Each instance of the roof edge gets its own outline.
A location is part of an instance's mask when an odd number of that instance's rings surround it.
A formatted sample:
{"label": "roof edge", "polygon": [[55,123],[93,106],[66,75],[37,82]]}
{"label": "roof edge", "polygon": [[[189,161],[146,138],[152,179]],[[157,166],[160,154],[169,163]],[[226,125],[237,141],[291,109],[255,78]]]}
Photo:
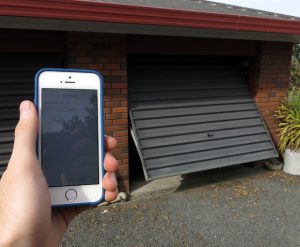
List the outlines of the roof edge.
{"label": "roof edge", "polygon": [[[244,6],[240,6],[233,4],[229,4],[221,2],[217,2],[217,0],[205,0],[206,2],[216,4],[216,6],[221,6],[226,7],[230,6],[231,9],[239,10],[244,9],[244,10],[253,12],[258,13],[258,12],[270,15],[274,15],[275,16],[280,18],[274,18],[276,19],[291,20],[300,20],[300,17],[295,16],[291,15],[284,14],[279,12],[270,11],[248,7]],[[199,1],[197,0],[192,0],[195,1]],[[271,18],[272,18],[271,16],[269,17]],[[264,17],[267,18],[269,18],[268,17]],[[263,17],[262,15],[261,17]]]}
{"label": "roof edge", "polygon": [[223,14],[192,11],[139,6],[84,1],[66,0],[55,0],[51,1],[47,0],[36,1],[30,0],[5,0],[0,2],[0,16],[9,16],[28,17],[43,18],[65,20],[74,20],[132,24],[152,25],[161,26],[184,27],[214,29],[223,30],[246,31],[273,33],[296,35],[300,35],[300,21],[296,20],[270,19],[270,18]]}

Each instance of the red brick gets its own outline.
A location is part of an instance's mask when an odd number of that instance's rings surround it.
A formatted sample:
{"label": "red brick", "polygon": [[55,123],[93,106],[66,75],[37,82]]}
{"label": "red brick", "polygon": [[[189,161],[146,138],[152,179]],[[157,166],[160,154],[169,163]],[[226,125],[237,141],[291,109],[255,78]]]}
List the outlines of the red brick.
{"label": "red brick", "polygon": [[105,91],[104,91],[106,95],[120,95],[121,92],[120,89],[105,89]]}
{"label": "red brick", "polygon": [[275,141],[278,140],[274,137],[276,136],[275,130],[277,129],[277,122],[274,118],[274,112],[278,107],[280,103],[285,96],[289,82],[290,75],[291,53],[292,51],[290,43],[268,42],[262,42],[261,46],[260,65],[260,72],[256,83],[257,85],[257,93],[255,99],[262,115],[265,120],[268,127]]}
{"label": "red brick", "polygon": [[103,64],[87,64],[87,69],[99,70],[104,68]]}
{"label": "red brick", "polygon": [[130,175],[129,174],[129,170],[128,169],[124,169],[123,171],[123,175],[126,176]]}
{"label": "red brick", "polygon": [[112,83],[112,88],[114,88],[127,89],[128,85],[128,84],[124,82],[125,83]]}
{"label": "red brick", "polygon": [[260,103],[269,102],[269,98],[259,98],[255,101],[258,103]]}
{"label": "red brick", "polygon": [[[124,153],[122,149],[116,148],[113,152],[114,156],[118,157],[119,159],[119,155]],[[121,159],[119,162],[119,166],[121,163],[123,166],[123,163]],[[119,167],[123,170],[122,168],[124,167],[122,166]],[[113,137],[116,137],[114,136],[115,132],[114,131]]]}
{"label": "red brick", "polygon": [[100,64],[109,63],[113,60],[112,59],[111,57],[96,57],[95,60],[96,63],[102,63]]}
{"label": "red brick", "polygon": [[68,64],[68,68],[81,69],[86,69],[86,64],[81,64],[77,63],[75,64]]}
{"label": "red brick", "polygon": [[[111,71],[109,70],[102,70],[101,72],[102,76],[107,77],[105,76],[110,76],[111,75]],[[105,81],[105,78],[104,79]]]}
{"label": "red brick", "polygon": [[122,113],[122,118],[123,118],[127,119],[128,117],[128,113],[126,112],[127,113]]}
{"label": "red brick", "polygon": [[111,62],[114,63],[127,63],[127,58],[125,57],[112,57],[112,58]]}
{"label": "red brick", "polygon": [[122,118],[122,114],[124,113],[114,113],[110,114],[105,114],[105,118],[108,119],[118,119]]}
{"label": "red brick", "polygon": [[[126,153],[121,153],[117,155],[117,158],[121,160],[123,160],[123,159],[128,157],[128,154]],[[116,139],[118,138],[120,137],[116,137]]]}
{"label": "red brick", "polygon": [[127,75],[127,70],[112,70],[112,75],[115,76],[123,76]]}
{"label": "red brick", "polygon": [[105,131],[105,135],[108,136],[112,136],[112,132]]}
{"label": "red brick", "polygon": [[115,56],[116,57],[120,56],[122,54],[118,51],[113,51],[109,50],[111,51],[107,50],[109,51],[104,51],[103,54],[104,56],[113,57]]}
{"label": "red brick", "polygon": [[279,92],[278,91],[277,96],[283,98],[287,96],[287,92]]}
{"label": "red brick", "polygon": [[112,109],[110,108],[104,108],[104,113],[111,113],[112,111]]}
{"label": "red brick", "polygon": [[107,107],[115,107],[122,106],[122,103],[124,102],[118,101],[106,101],[108,102],[104,102],[104,106]]}
{"label": "red brick", "polygon": [[112,113],[122,113],[126,112],[127,114],[128,108],[126,107],[115,107],[117,108],[112,108]]}
{"label": "red brick", "polygon": [[275,98],[271,98],[271,102],[281,102],[282,100],[278,97],[273,97]]}
{"label": "red brick", "polygon": [[116,131],[112,134],[115,136],[120,136],[125,137],[123,136],[128,136],[128,131]]}
{"label": "red brick", "polygon": [[104,67],[106,69],[119,70],[120,68],[120,64],[105,64]]}
{"label": "red brick", "polygon": [[[121,143],[122,141],[122,137],[120,136],[115,136],[114,138],[116,139],[118,143]],[[117,158],[117,157],[116,156],[116,158]]]}
{"label": "red brick", "polygon": [[121,131],[122,129],[122,125],[113,125],[111,126],[106,126],[105,129],[107,131]]}
{"label": "red brick", "polygon": [[128,143],[127,143],[123,142],[125,143],[120,143],[119,142],[118,147],[123,148],[128,148]]}
{"label": "red brick", "polygon": [[127,95],[122,96],[124,95],[112,95],[112,99],[118,101],[127,101]]}
{"label": "red brick", "polygon": [[266,92],[262,92],[258,91],[257,94],[257,96],[263,98],[261,97],[266,97],[267,98],[268,97],[268,93]]}
{"label": "red brick", "polygon": [[126,50],[126,44],[113,44],[112,47],[113,50]]}
{"label": "red brick", "polygon": [[128,89],[121,89],[121,94],[126,95],[128,94]]}
{"label": "red brick", "polygon": [[87,51],[83,50],[70,50],[68,51],[69,57],[72,56],[86,56],[87,55]]}
{"label": "red brick", "polygon": [[127,126],[128,122],[128,118],[126,119],[119,119],[113,120],[113,124],[126,124]]}
{"label": "red brick", "polygon": [[93,59],[94,61],[93,57],[77,57],[76,61],[78,62],[76,63],[93,63]]}
{"label": "red brick", "polygon": [[111,100],[111,96],[109,95],[104,95],[104,101],[110,101]]}
{"label": "red brick", "polygon": [[111,83],[104,83],[104,89],[110,89],[111,87]]}
{"label": "red brick", "polygon": [[128,101],[122,101],[121,104],[121,106],[126,106],[127,108],[128,104]]}
{"label": "red brick", "polygon": [[110,125],[114,124],[113,123],[113,120],[111,120],[105,119],[104,124],[105,126]]}

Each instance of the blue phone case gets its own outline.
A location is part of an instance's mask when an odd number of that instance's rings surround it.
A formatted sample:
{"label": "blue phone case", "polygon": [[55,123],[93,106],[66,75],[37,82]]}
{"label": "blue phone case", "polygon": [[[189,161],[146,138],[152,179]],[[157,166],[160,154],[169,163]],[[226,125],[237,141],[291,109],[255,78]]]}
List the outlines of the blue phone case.
{"label": "blue phone case", "polygon": [[[99,141],[102,142],[102,156],[100,157],[102,162],[100,169],[102,169],[102,174],[104,177],[104,150],[105,152],[104,145],[104,125],[103,94],[103,78],[99,72],[92,70],[68,69],[54,68],[43,68],[45,69],[41,69],[36,73],[35,78],[35,87],[34,104],[36,105],[37,111],[38,109],[39,90],[38,84],[39,86],[39,77],[41,73],[46,71],[63,72],[73,72],[88,73],[92,73],[96,74],[99,78],[100,82],[100,90],[99,94],[100,100],[100,106],[98,114],[101,114],[101,121],[100,126],[101,124],[102,133],[100,133],[100,137],[101,137]],[[95,202],[85,203],[63,204],[57,205],[52,205],[52,207],[59,207],[80,206],[94,206],[98,204],[102,201],[103,201],[104,197],[105,190],[102,187],[102,196],[99,200]]]}

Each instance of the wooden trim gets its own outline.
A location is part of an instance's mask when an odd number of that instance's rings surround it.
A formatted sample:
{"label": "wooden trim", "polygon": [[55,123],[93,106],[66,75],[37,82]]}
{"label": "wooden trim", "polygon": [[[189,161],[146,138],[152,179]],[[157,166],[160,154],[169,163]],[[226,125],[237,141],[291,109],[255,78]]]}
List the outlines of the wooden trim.
{"label": "wooden trim", "polygon": [[287,34],[292,35],[300,34],[300,20],[294,20],[269,18],[225,14],[183,10],[152,7],[127,5],[123,4],[107,3],[92,1],[56,0],[42,0],[38,1],[30,0],[4,0],[0,2],[0,15],[5,16],[33,17],[38,18],[46,18],[62,20],[74,20],[91,21],[111,23],[138,24],[148,25],[182,27],[205,28],[223,30],[246,31]]}
{"label": "wooden trim", "polygon": [[169,54],[182,55],[225,56],[255,56],[258,54],[259,46],[258,47],[259,42],[255,41],[240,40],[222,39],[195,38],[177,37],[149,36],[145,36],[130,35],[128,38],[128,53],[133,54]]}

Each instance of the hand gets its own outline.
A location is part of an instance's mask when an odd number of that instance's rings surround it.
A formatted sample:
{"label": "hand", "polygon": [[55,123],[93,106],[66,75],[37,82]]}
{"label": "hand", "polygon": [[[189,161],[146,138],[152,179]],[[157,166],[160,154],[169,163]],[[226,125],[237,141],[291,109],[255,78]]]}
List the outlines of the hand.
{"label": "hand", "polygon": [[[20,119],[15,131],[15,141],[12,155],[7,168],[0,182],[0,246],[20,246],[24,247],[41,246],[58,246],[63,235],[72,219],[79,213],[89,207],[51,208],[50,196],[47,183],[36,155],[36,141],[38,130],[38,119],[35,107],[30,101],[23,101],[20,106]],[[108,152],[117,145],[116,140],[110,137],[105,137],[106,152],[104,166],[106,173],[103,179],[103,186],[106,190],[105,195],[105,199],[109,201],[114,200],[117,195],[117,184],[116,177],[114,173],[118,168],[118,163],[114,157]]]}

